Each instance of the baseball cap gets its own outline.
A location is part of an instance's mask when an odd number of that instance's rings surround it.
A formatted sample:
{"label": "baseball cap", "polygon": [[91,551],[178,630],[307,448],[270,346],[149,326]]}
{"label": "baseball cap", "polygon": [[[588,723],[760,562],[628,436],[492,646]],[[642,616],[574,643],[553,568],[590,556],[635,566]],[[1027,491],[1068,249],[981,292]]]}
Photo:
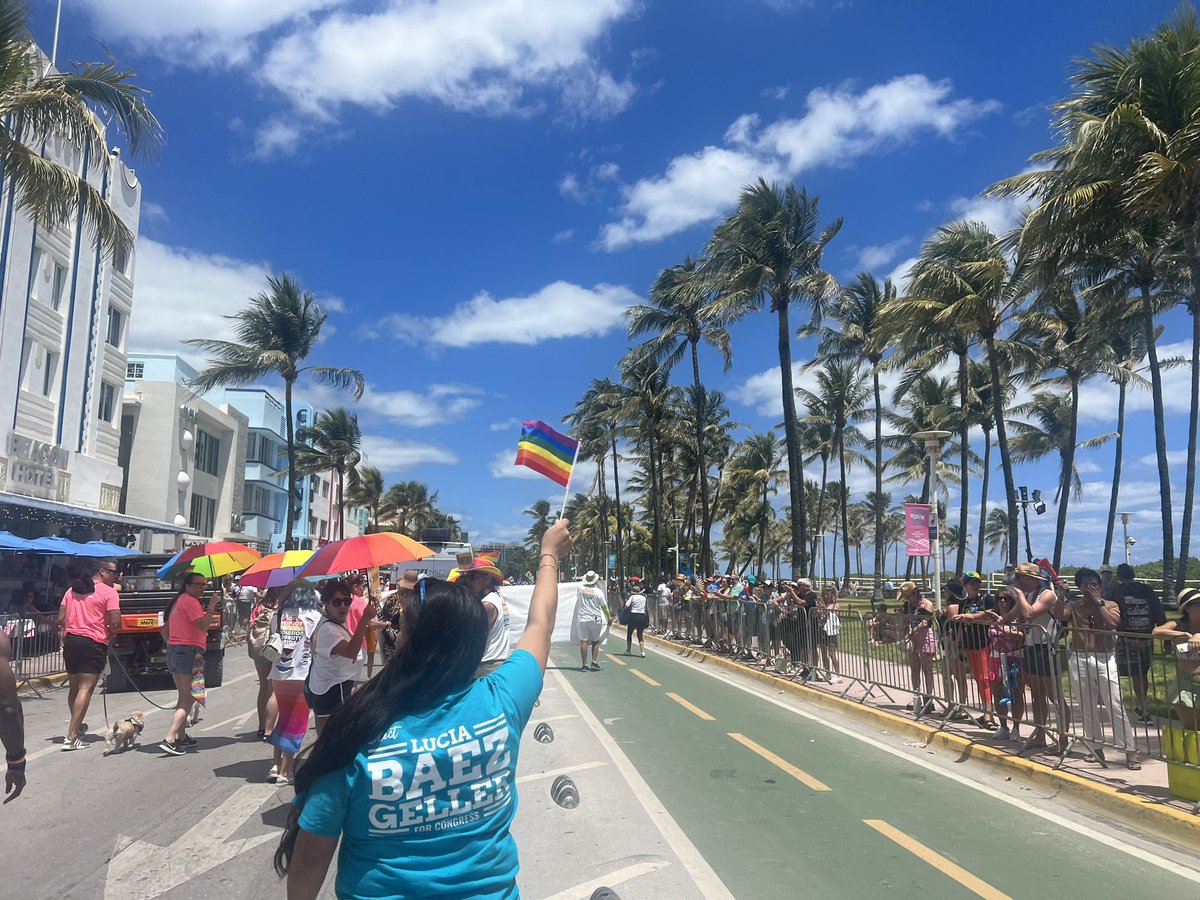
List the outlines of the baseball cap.
{"label": "baseball cap", "polygon": [[1101,565],[1098,571],[1101,574],[1112,574],[1113,570],[1112,566],[1106,562],[1105,564]]}
{"label": "baseball cap", "polygon": [[1119,580],[1132,580],[1135,576],[1135,571],[1132,566],[1126,563],[1121,563],[1116,568],[1116,574]]}

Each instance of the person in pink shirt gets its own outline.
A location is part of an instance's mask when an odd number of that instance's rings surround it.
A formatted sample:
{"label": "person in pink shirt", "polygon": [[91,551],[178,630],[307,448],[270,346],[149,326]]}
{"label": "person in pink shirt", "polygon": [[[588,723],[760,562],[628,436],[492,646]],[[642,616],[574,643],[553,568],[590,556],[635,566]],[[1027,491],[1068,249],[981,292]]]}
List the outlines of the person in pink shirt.
{"label": "person in pink shirt", "polygon": [[[366,577],[359,572],[345,579],[351,589],[351,602],[345,625],[352,635],[356,632],[360,621],[367,610],[369,601],[365,595]],[[367,665],[366,679],[373,677],[374,656],[377,643],[377,633],[386,623],[373,618],[366,634],[363,653],[365,653]],[[362,683],[360,674],[358,683]]]}
{"label": "person in pink shirt", "polygon": [[82,736],[88,728],[84,720],[96,685],[106,663],[111,634],[120,626],[120,597],[112,585],[116,580],[116,565],[112,560],[80,559],[71,568],[72,581],[61,602],[57,619],[65,667],[69,676],[68,700],[70,720],[62,747],[65,752],[84,748]]}
{"label": "person in pink shirt", "polygon": [[182,755],[197,742],[187,736],[185,726],[194,701],[192,694],[193,670],[198,656],[202,655],[207,642],[207,633],[221,595],[214,590],[205,607],[201,602],[207,587],[207,578],[199,573],[189,572],[184,577],[183,590],[165,611],[167,638],[166,662],[178,692],[177,702],[166,738],[159,746],[166,753],[176,756]]}

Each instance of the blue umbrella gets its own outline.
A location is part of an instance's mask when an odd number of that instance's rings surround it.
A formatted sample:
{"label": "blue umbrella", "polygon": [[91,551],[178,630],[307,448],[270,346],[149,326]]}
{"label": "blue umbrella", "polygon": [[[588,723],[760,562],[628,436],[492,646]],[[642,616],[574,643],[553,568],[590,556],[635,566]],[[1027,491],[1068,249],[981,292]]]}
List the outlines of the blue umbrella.
{"label": "blue umbrella", "polygon": [[112,557],[121,557],[137,555],[141,555],[141,551],[103,541],[89,541],[84,546],[93,552],[88,553],[89,556]]}
{"label": "blue umbrella", "polygon": [[[83,557],[106,557],[112,554],[106,549],[100,550],[93,546],[79,543],[60,537],[42,537],[30,541],[30,549],[35,553]],[[109,548],[114,545],[104,545]]]}
{"label": "blue umbrella", "polygon": [[27,551],[32,549],[30,540],[18,537],[7,531],[0,531],[0,551]]}

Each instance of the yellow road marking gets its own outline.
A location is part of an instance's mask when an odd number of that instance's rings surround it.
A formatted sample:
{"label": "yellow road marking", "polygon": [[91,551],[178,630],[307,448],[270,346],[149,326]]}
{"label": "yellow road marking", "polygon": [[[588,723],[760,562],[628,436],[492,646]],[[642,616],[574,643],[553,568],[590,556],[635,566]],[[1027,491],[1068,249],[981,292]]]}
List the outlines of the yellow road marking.
{"label": "yellow road marking", "polygon": [[617,664],[624,667],[628,664],[615,655],[608,655],[608,660]]}
{"label": "yellow road marking", "polygon": [[702,719],[708,721],[714,721],[715,717],[700,709],[688,701],[677,694],[668,692],[667,696],[675,701]]}
{"label": "yellow road marking", "polygon": [[864,820],[864,823],[953,879],[978,896],[990,900],[1011,900],[1008,896],[941,855],[910,837],[882,820]]}
{"label": "yellow road marking", "polygon": [[631,673],[640,678],[648,684],[655,687],[660,687],[661,685],[656,681],[646,675],[638,669],[630,668]]}
{"label": "yellow road marking", "polygon": [[728,733],[729,737],[742,744],[754,752],[791,775],[814,791],[831,791],[829,787],[822,782],[750,739],[739,733]]}

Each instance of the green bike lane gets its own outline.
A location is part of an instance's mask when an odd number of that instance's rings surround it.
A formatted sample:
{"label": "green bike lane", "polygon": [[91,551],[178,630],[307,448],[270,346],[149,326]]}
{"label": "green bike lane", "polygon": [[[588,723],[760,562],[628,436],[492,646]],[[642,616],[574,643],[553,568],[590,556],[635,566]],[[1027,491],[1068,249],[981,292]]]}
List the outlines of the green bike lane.
{"label": "green bike lane", "polygon": [[[1092,898],[1196,895],[1198,876],[1185,874],[1169,859],[1164,865],[1118,850],[1120,835],[1080,832],[908,759],[734,686],[730,674],[709,675],[654,649],[644,658],[603,655],[601,673],[578,672],[578,654],[556,649],[554,662],[735,897],[874,896],[885,891],[896,897],[1034,897],[1086,891]],[[1064,807],[1057,814],[1076,817],[1085,831],[1087,818]],[[624,650],[623,636],[611,639],[607,648]],[[670,692],[692,705],[695,711],[669,696]]]}

